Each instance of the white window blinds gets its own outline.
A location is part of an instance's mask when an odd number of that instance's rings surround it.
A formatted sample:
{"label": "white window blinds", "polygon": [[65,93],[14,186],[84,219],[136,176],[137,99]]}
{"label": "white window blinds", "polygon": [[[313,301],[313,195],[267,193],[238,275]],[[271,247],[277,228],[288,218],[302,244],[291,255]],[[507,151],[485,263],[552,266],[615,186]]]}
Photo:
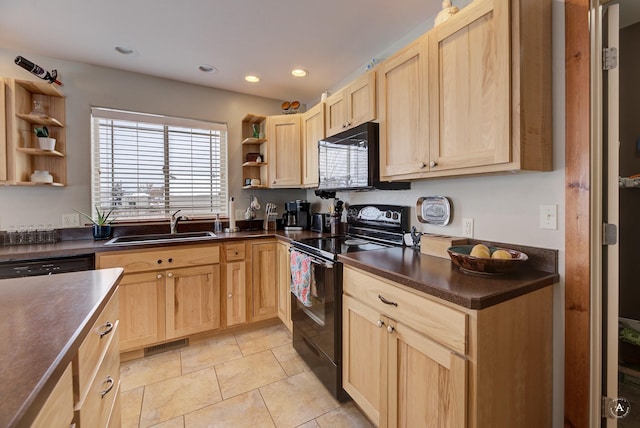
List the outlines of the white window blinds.
{"label": "white window blinds", "polygon": [[182,214],[196,217],[216,214],[227,215],[228,186],[227,175],[227,128],[224,124],[93,107],[92,115],[92,205],[107,211],[112,209],[117,220],[167,218],[173,211],[182,210]]}

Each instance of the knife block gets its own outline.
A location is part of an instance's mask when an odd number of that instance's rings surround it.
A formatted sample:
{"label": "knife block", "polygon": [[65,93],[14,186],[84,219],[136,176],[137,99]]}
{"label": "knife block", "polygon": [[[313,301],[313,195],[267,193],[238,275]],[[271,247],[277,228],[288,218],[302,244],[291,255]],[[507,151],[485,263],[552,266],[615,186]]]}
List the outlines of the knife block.
{"label": "knife block", "polygon": [[426,233],[421,236],[420,243],[420,253],[448,259],[450,258],[447,252],[447,249],[452,246],[459,245],[463,245],[468,243],[468,239],[466,238],[432,234],[426,234]]}

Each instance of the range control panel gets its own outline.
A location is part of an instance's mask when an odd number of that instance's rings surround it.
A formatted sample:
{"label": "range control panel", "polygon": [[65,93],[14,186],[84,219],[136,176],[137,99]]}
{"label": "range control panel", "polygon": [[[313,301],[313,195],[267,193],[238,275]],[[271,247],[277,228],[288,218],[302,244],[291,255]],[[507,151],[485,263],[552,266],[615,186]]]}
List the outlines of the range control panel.
{"label": "range control panel", "polygon": [[404,231],[408,230],[409,216],[409,207],[390,205],[350,205],[347,210],[347,222],[352,225],[373,226],[380,229],[396,230],[400,230]]}

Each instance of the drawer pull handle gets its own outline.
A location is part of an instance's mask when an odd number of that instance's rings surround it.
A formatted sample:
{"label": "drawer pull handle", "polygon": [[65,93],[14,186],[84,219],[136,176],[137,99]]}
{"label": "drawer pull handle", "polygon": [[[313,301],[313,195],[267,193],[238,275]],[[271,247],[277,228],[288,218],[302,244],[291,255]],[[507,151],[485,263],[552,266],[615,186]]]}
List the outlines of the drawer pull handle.
{"label": "drawer pull handle", "polygon": [[378,320],[376,324],[378,328],[382,328],[384,324],[385,323],[381,320]]}
{"label": "drawer pull handle", "polygon": [[394,329],[394,327],[390,325],[388,325],[387,328],[387,332],[389,333],[393,333]]}
{"label": "drawer pull handle", "polygon": [[107,321],[104,326],[105,328],[102,332],[101,330],[99,337],[102,338],[107,335],[111,333],[113,329],[113,325],[111,322]]}
{"label": "drawer pull handle", "polygon": [[105,382],[109,384],[108,386],[105,390],[101,391],[101,398],[104,398],[112,389],[115,383],[114,379],[110,376],[108,376]]}
{"label": "drawer pull handle", "polygon": [[390,305],[394,305],[392,306],[398,307],[398,304],[395,302],[387,300],[386,298],[381,295],[378,295],[378,298],[385,304]]}

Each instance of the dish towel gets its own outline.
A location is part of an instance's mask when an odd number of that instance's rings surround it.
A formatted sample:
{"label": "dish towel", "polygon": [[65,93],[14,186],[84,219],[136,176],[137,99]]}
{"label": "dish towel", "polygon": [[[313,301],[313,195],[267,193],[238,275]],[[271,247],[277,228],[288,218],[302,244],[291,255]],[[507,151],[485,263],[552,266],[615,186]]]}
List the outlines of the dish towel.
{"label": "dish towel", "polygon": [[297,251],[292,250],[290,254],[291,280],[290,290],[304,306],[309,307],[312,305],[311,300],[312,267],[311,257]]}

